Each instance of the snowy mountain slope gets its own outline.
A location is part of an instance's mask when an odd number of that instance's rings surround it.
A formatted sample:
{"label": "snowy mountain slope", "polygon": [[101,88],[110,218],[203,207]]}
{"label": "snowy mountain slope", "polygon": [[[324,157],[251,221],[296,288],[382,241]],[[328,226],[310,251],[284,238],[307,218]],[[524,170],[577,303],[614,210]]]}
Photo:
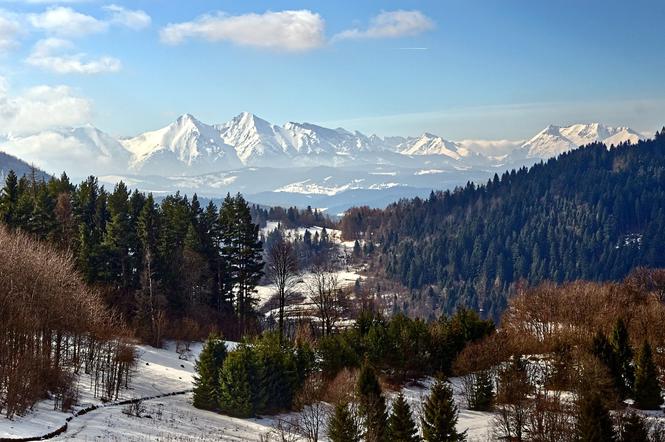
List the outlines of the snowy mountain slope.
{"label": "snowy mountain slope", "polygon": [[269,165],[282,164],[295,153],[285,130],[266,121],[248,112],[243,112],[226,123],[214,126],[219,132],[225,143],[235,147],[238,156],[244,165]]}
{"label": "snowy mountain slope", "polygon": [[132,156],[129,166],[130,170],[138,173],[155,174],[183,174],[187,169],[196,170],[201,173],[243,166],[235,149],[226,143],[218,130],[199,121],[188,113],[180,117],[173,123],[161,129],[145,133],[133,138],[121,141]]}
{"label": "snowy mountain slope", "polygon": [[425,133],[421,136],[414,139],[410,139],[404,143],[397,147],[401,153],[407,155],[443,155],[451,158],[455,160],[459,160],[463,157],[459,151],[459,145],[451,141],[445,140],[441,137],[429,133]]}
{"label": "snowy mountain slope", "polygon": [[515,152],[525,154],[527,158],[544,159],[554,157],[575,148],[594,142],[604,142],[607,146],[616,145],[628,141],[634,143],[638,141],[642,136],[630,128],[606,126],[598,123],[590,124],[576,124],[565,127],[550,125],[524,144]]}
{"label": "snowy mountain slope", "polygon": [[18,157],[25,161],[35,165],[50,173],[60,174],[63,170],[72,173],[72,169],[85,168],[84,176],[91,174],[114,173],[127,171],[127,166],[130,159],[130,154],[116,139],[94,127],[88,125],[84,127],[52,129],[34,134],[19,136],[9,136],[4,141],[0,141],[0,149]]}

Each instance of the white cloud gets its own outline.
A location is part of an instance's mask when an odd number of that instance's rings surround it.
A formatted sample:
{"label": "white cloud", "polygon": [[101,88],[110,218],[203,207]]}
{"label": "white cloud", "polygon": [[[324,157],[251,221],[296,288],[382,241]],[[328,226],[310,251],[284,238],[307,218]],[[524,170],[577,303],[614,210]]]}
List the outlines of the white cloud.
{"label": "white cloud", "polygon": [[311,50],[321,46],[325,43],[324,31],[325,23],[321,16],[308,10],[288,10],[277,12],[255,13],[233,16],[222,13],[214,15],[206,15],[192,21],[174,24],[170,24],[161,30],[160,35],[161,39],[164,43],[176,45],[191,38],[204,39],[213,42],[228,41],[239,45],[294,52]]}
{"label": "white cloud", "polygon": [[95,74],[111,72],[118,72],[121,68],[121,62],[116,58],[105,56],[94,59],[88,59],[85,53],[67,53],[73,46],[70,41],[54,38],[48,38],[37,42],[26,61],[30,65],[59,74],[68,74],[72,73],[81,74]]}
{"label": "white cloud", "polygon": [[356,28],[343,31],[334,36],[332,40],[371,38],[392,38],[415,35],[432,29],[436,26],[433,21],[421,12],[416,10],[408,11],[400,10],[394,11],[384,11],[372,19],[367,29],[360,29]]}
{"label": "white cloud", "polygon": [[12,96],[9,92],[6,81],[0,76],[0,126],[3,132],[20,135],[34,133],[54,127],[80,125],[91,120],[92,104],[88,99],[76,95],[70,87],[62,85],[56,86],[35,86],[21,94]]}
{"label": "white cloud", "polygon": [[130,10],[118,5],[112,4],[104,7],[104,9],[111,14],[109,21],[112,24],[126,27],[134,30],[138,30],[146,28],[151,25],[151,18],[145,11],[139,10]]}
{"label": "white cloud", "polygon": [[78,37],[96,33],[105,32],[108,28],[108,23],[100,20],[92,16],[78,12],[68,7],[59,6],[48,9],[42,13],[36,14],[29,14],[28,19],[32,26],[36,28],[55,35],[70,37]]}
{"label": "white cloud", "polygon": [[21,30],[19,23],[16,19],[9,14],[2,11],[0,11],[0,53],[10,49],[16,45],[16,40]]}

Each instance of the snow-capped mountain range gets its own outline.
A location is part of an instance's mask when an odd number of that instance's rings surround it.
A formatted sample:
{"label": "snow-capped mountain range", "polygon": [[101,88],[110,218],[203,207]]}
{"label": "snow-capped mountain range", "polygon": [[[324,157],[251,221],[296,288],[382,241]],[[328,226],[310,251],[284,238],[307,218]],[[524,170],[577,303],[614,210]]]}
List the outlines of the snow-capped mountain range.
{"label": "snow-capped mountain range", "polygon": [[[373,199],[379,191],[384,195],[409,196],[462,184],[469,180],[480,180],[506,169],[531,164],[592,142],[602,142],[609,146],[639,140],[643,136],[628,127],[609,127],[598,123],[548,127],[527,141],[452,141],[430,133],[415,137],[382,137],[339,128],[333,129],[309,123],[288,122],[280,127],[249,113],[245,112],[222,124],[207,124],[186,113],[166,127],[129,138],[115,138],[92,126],[54,129],[26,136],[0,136],[0,149],[53,173],[65,170],[73,177],[83,177],[92,174],[100,175],[105,182],[112,183],[121,179],[144,190],[159,192],[181,191],[211,196],[238,191],[251,195],[264,195],[265,203],[298,203],[298,194],[309,199],[372,192]],[[316,204],[327,204],[318,199]]]}
{"label": "snow-capped mountain range", "polygon": [[[308,167],[320,165],[339,166],[362,163],[408,166],[435,164],[463,170],[473,167],[496,167],[528,159],[547,159],[579,146],[597,141],[612,145],[624,142],[635,142],[641,138],[640,134],[627,127],[610,127],[599,124],[577,124],[565,127],[549,126],[528,141],[516,142],[516,148],[507,155],[493,155],[491,147],[480,151],[473,149],[472,142],[448,140],[430,133],[425,133],[418,137],[382,137],[375,135],[367,136],[357,131],[351,132],[342,128],[332,129],[308,123],[289,122],[280,127],[249,113],[243,112],[226,123],[209,125],[186,113],[164,128],[143,133],[133,138],[117,139],[91,126],[50,130],[27,136],[17,137],[8,136],[0,146],[9,153],[35,163],[48,171],[58,171],[62,163],[69,162],[68,169],[77,168],[76,160],[88,157],[95,161],[81,163],[82,173],[132,173],[140,175],[196,175],[248,167]],[[38,152],[40,157],[31,157]],[[44,145],[53,147],[45,150]]]}

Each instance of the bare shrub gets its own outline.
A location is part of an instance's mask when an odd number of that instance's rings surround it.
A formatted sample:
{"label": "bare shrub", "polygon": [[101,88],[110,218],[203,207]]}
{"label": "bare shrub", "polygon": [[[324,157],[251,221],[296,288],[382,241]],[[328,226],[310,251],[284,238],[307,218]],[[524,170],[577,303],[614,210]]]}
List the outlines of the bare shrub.
{"label": "bare shrub", "polygon": [[100,294],[86,286],[77,272],[70,257],[23,234],[0,228],[0,320],[0,409],[9,417],[23,413],[49,391],[55,392],[60,407],[69,407],[74,400],[73,385],[82,372],[88,374],[96,394],[108,398],[116,397],[120,386],[125,385],[134,354],[128,351],[128,331],[121,326],[120,318],[105,307]]}

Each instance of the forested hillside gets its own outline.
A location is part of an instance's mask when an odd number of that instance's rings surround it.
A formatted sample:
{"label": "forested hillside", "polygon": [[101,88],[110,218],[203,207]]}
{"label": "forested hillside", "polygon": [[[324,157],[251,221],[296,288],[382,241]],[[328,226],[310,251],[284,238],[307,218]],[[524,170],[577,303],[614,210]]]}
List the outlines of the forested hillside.
{"label": "forested hillside", "polygon": [[378,246],[373,263],[409,288],[413,295],[406,308],[450,311],[461,305],[483,310],[488,315],[496,318],[505,307],[507,298],[520,284],[536,285],[545,279],[560,283],[580,279],[597,281],[621,279],[636,266],[661,267],[665,265],[665,166],[665,128],[651,140],[609,148],[602,144],[592,144],[535,166],[507,172],[480,186],[470,183],[453,191],[433,192],[428,199],[403,200],[382,210],[356,208],[349,211],[341,222],[345,239],[362,239]]}
{"label": "forested hillside", "polygon": [[0,195],[0,220],[8,227],[26,232],[74,256],[76,268],[86,283],[98,286],[104,294],[107,304],[112,306],[128,320],[140,337],[157,345],[169,333],[192,334],[207,333],[199,326],[222,327],[227,336],[237,337],[251,329],[255,321],[253,306],[254,287],[262,276],[262,250],[257,225],[253,223],[249,206],[241,196],[227,196],[219,208],[212,203],[203,208],[195,195],[190,199],[179,194],[166,196],[158,203],[152,195],[130,190],[121,182],[111,192],[106,191],[93,176],[78,185],[72,184],[66,175],[46,181],[24,176],[20,179],[11,171]]}

